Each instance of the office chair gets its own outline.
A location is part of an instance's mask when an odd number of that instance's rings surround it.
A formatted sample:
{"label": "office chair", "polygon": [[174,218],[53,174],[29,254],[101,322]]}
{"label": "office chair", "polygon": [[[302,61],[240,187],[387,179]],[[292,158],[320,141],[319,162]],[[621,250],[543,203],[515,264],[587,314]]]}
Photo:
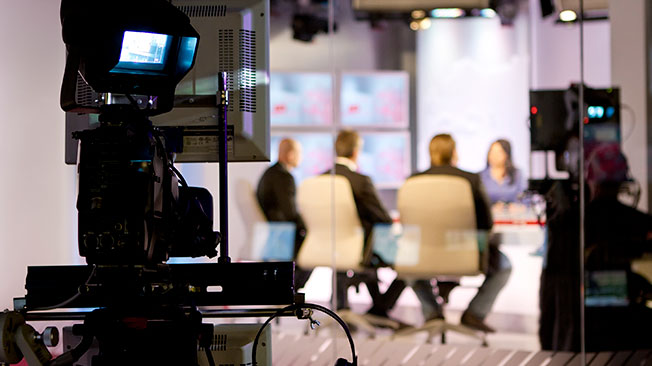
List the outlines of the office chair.
{"label": "office chair", "polygon": [[[297,197],[297,204],[307,228],[307,236],[298,254],[297,263],[301,268],[328,267],[335,266],[335,271],[339,273],[345,272],[362,273],[372,270],[363,266],[364,233],[359,219],[350,183],[346,178],[341,176],[321,175],[304,180],[298,188]],[[387,319],[356,314],[347,309],[337,312],[348,324],[352,324],[372,335],[376,333],[374,326],[383,326],[398,329],[398,323]]]}
{"label": "office chair", "polygon": [[[415,251],[408,260],[398,260],[394,267],[397,273],[397,277],[409,283],[414,280],[452,278],[457,280],[462,276],[474,276],[482,273],[487,261],[486,250],[480,250],[482,241],[477,232],[475,209],[470,183],[462,177],[439,175],[424,175],[409,178],[398,191],[397,204],[403,227],[416,229],[419,234],[413,236],[418,243],[418,255]],[[480,339],[485,343],[484,336],[479,337],[474,330],[466,326],[447,323],[443,318],[427,321],[422,327],[405,329],[395,333],[395,336],[404,336],[427,330],[429,340],[436,334],[442,334],[442,343],[445,343],[445,332],[451,330]],[[406,244],[407,237],[399,239],[399,253]],[[455,286],[448,286],[442,295],[446,301],[448,294]]]}
{"label": "office chair", "polygon": [[267,221],[261,208],[257,200],[254,188],[248,180],[240,179],[235,186],[235,199],[245,226],[248,228],[245,232],[245,240],[244,245],[239,254],[239,259],[252,260],[256,259],[254,255],[254,249],[261,243],[266,241],[267,234],[265,228]]}
{"label": "office chair", "polygon": [[238,258],[242,260],[279,260],[288,261],[292,260],[294,244],[295,224],[291,222],[268,222],[258,202],[254,188],[247,180],[242,179],[238,181],[235,187],[235,199],[246,228],[245,233],[245,242],[239,253]]}

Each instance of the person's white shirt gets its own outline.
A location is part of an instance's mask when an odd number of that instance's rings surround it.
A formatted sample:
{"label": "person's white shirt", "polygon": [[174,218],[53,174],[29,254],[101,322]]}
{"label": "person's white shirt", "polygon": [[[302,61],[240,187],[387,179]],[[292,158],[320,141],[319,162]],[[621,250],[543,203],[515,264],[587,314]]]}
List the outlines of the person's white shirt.
{"label": "person's white shirt", "polygon": [[344,157],[337,157],[336,160],[336,164],[344,165],[344,166],[348,167],[351,171],[356,172],[357,172],[358,167],[356,163],[352,160],[348,158]]}

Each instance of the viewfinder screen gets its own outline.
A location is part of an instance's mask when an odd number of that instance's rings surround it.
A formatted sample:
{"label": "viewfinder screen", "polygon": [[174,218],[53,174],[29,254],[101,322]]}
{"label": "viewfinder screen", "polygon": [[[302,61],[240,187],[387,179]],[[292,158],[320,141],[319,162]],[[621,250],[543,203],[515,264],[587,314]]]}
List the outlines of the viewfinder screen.
{"label": "viewfinder screen", "polygon": [[124,33],[119,62],[112,71],[119,72],[160,71],[164,69],[166,63],[168,51],[172,40],[172,36],[162,34],[131,31],[125,31]]}

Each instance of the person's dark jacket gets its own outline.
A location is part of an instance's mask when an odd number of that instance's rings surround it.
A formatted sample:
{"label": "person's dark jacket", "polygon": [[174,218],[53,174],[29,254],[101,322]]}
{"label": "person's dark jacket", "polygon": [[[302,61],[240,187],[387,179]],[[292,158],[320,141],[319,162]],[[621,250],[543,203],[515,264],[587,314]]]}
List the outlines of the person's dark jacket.
{"label": "person's dark jacket", "polygon": [[257,189],[257,199],[268,221],[273,222],[293,222],[296,226],[295,249],[296,254],[306,234],[306,226],[300,214],[298,213],[296,203],[296,186],[294,178],[288,170],[281,163],[276,163],[265,171],[260,180]]}
{"label": "person's dark jacket", "polygon": [[437,175],[448,175],[461,177],[469,181],[471,186],[475,209],[477,228],[479,230],[490,230],[493,225],[493,221],[489,199],[479,175],[472,173],[450,166],[432,166],[431,168],[423,172],[412,175],[417,176],[426,174]]}
{"label": "person's dark jacket", "polygon": [[353,171],[346,166],[341,164],[335,164],[335,174],[343,176],[350,182],[357,210],[364,232],[365,247],[368,244],[374,225],[380,223],[392,223],[392,219],[378,197],[377,192],[370,177]]}
{"label": "person's dark jacket", "polygon": [[640,257],[646,252],[652,252],[648,237],[652,230],[652,216],[620,203],[615,197],[611,199],[596,199],[587,204],[586,211],[585,231],[586,235],[586,266],[588,270],[630,269],[632,260]]}

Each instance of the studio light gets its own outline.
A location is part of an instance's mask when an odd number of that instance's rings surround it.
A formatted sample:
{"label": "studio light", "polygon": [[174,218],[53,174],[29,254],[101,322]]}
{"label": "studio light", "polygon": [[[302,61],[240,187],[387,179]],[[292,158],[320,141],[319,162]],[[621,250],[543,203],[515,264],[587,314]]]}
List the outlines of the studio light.
{"label": "studio light", "polygon": [[564,22],[572,22],[576,20],[577,20],[577,14],[572,10],[564,10],[559,13],[559,19]]}
{"label": "studio light", "polygon": [[480,9],[480,16],[486,18],[493,18],[497,15],[495,11],[492,9],[490,8]]}
{"label": "studio light", "polygon": [[414,19],[421,19],[426,17],[426,12],[423,10],[415,10],[411,12],[411,17]]}
{"label": "studio light", "polygon": [[437,9],[433,9],[431,12],[431,16],[434,18],[457,18],[461,17],[465,15],[465,11],[463,9],[457,8],[439,8]]}
{"label": "studio light", "polygon": [[328,33],[328,21],[324,19],[311,14],[295,14],[292,21],[293,37],[294,39],[306,42],[311,42],[316,34],[320,32]]}

